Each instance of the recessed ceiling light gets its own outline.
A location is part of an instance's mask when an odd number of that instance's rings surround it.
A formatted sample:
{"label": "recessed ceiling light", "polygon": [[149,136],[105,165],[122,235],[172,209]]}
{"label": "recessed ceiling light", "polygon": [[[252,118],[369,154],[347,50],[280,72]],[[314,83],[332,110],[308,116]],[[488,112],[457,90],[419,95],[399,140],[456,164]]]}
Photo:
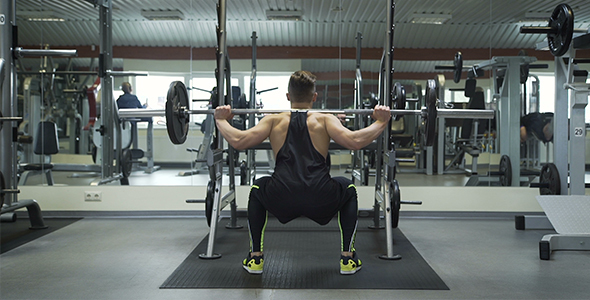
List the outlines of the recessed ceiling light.
{"label": "recessed ceiling light", "polygon": [[414,13],[413,15],[412,13],[412,17],[410,20],[411,23],[422,24],[443,24],[452,18],[452,15],[448,14],[444,14],[424,13]]}
{"label": "recessed ceiling light", "polygon": [[302,19],[302,11],[296,10],[267,10],[266,12],[266,16],[268,20],[294,21],[298,21]]}
{"label": "recessed ceiling light", "polygon": [[167,21],[184,20],[184,15],[180,10],[176,9],[174,10],[141,10],[141,15],[145,18],[149,20],[158,21]]}

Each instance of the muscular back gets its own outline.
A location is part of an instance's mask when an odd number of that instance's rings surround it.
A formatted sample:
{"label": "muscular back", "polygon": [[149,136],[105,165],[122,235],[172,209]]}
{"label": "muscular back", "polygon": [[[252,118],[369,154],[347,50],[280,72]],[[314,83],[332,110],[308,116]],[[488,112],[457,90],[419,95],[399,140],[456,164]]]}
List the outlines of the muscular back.
{"label": "muscular back", "polygon": [[[314,148],[325,158],[327,155],[330,141],[330,137],[326,128],[326,118],[335,117],[330,115],[318,113],[308,113],[307,122],[308,129]],[[275,157],[284,144],[289,126],[290,120],[290,113],[284,113],[280,114],[267,116],[264,118],[272,118],[273,123],[269,138]]]}

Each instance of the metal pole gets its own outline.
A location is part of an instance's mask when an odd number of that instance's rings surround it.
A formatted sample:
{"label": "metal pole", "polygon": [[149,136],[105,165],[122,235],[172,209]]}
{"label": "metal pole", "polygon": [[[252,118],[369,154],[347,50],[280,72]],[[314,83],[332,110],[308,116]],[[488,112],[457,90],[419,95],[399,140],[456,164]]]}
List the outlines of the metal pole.
{"label": "metal pole", "polygon": [[104,0],[99,9],[100,35],[99,74],[101,78],[102,92],[101,108],[102,136],[102,180],[112,176],[114,172],[113,162],[114,158],[113,152],[114,146],[113,136],[114,128],[113,110],[114,106],[112,93],[113,89],[113,80],[109,73],[112,69],[112,22],[112,0]]}
{"label": "metal pole", "polygon": [[573,71],[568,69],[563,60],[563,57],[555,57],[555,110],[553,124],[553,145],[554,149],[553,154],[553,161],[557,168],[561,185],[561,195],[569,195],[568,180],[569,173],[568,162],[568,136],[566,133],[569,125],[568,118],[569,107],[568,102],[568,92],[570,92],[562,87],[567,83],[567,81]]}
{"label": "metal pole", "polygon": [[[394,22],[395,2],[390,0],[387,11],[387,25],[388,23],[386,44],[385,48],[386,52],[385,66],[386,72],[384,90],[385,100],[383,105],[390,106],[392,97],[393,64],[393,56],[394,48],[393,43],[395,23]],[[387,254],[381,257],[386,259],[394,257],[393,250],[393,243],[391,202],[389,200],[391,195],[390,185],[385,182],[384,187],[384,205],[380,206],[384,208],[386,236]],[[384,153],[389,154],[387,150],[391,150],[390,139],[390,126],[387,126],[382,134],[383,141],[383,149]],[[378,167],[383,168],[389,160],[385,157],[382,161],[386,163]]]}
{"label": "metal pole", "polygon": [[[15,117],[15,112],[13,105],[13,87],[14,77],[12,71],[15,67],[13,61],[11,49],[12,45],[12,13],[15,8],[15,1],[1,1],[0,14],[4,17],[4,21],[0,26],[0,57],[4,62],[2,69],[0,71],[4,75],[0,84],[1,98],[2,99],[0,109],[4,117]],[[0,134],[0,170],[4,176],[6,183],[6,188],[11,189],[15,188],[14,163],[13,159],[15,155],[12,143],[12,138],[13,128],[17,127],[16,122],[4,122]],[[13,194],[5,194],[5,202],[10,205],[17,197]]]}
{"label": "metal pole", "polygon": [[[257,56],[257,46],[256,42],[257,38],[257,34],[254,30],[251,37],[252,39],[252,70],[250,80],[250,94],[249,109],[256,109],[256,84],[257,62],[256,60]],[[253,179],[256,177],[255,167],[255,158],[256,150],[250,149],[252,150],[247,150],[247,168],[246,172],[248,172],[247,181],[248,185],[252,184]],[[248,119],[248,128],[252,128],[255,124],[255,114],[249,114]]]}
{"label": "metal pole", "polygon": [[[217,105],[224,104],[225,79],[226,45],[226,0],[220,0],[217,5],[218,15],[218,23],[217,33],[218,37],[217,60],[217,68],[216,72],[217,82]],[[199,257],[206,259],[212,259],[221,257],[221,255],[214,253],[214,245],[218,222],[219,210],[221,197],[222,179],[222,164],[218,162],[213,165],[213,173],[210,172],[211,176],[215,181],[215,187],[211,220],[208,242],[206,253],[200,255]],[[215,134],[214,143],[216,143],[214,151],[218,151],[224,148],[224,141],[217,127],[215,125]],[[230,82],[226,84],[232,84]]]}

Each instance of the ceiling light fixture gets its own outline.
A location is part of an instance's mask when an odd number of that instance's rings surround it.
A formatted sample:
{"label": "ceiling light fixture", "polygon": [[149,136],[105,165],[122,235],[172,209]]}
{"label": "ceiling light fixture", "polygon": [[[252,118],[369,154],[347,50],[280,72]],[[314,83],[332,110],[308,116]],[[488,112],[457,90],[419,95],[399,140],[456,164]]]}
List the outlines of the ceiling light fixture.
{"label": "ceiling light fixture", "polygon": [[302,19],[302,11],[296,10],[267,10],[266,13],[267,20],[291,21],[298,21]]}
{"label": "ceiling light fixture", "polygon": [[452,14],[444,14],[422,13],[414,13],[411,18],[410,21],[411,23],[420,24],[443,24],[452,18]]}
{"label": "ceiling light fixture", "polygon": [[523,23],[546,23],[548,22],[550,17],[550,13],[536,12],[526,12],[524,15],[518,22]]}
{"label": "ceiling light fixture", "polygon": [[39,21],[48,22],[55,22],[57,21],[62,22],[66,20],[62,18],[55,15],[55,13],[51,10],[40,10],[38,11],[17,11],[16,15],[20,18],[24,19],[28,21],[39,22]]}
{"label": "ceiling light fixture", "polygon": [[176,9],[174,10],[141,10],[141,15],[145,18],[152,21],[173,21],[184,20],[184,15],[180,10]]}

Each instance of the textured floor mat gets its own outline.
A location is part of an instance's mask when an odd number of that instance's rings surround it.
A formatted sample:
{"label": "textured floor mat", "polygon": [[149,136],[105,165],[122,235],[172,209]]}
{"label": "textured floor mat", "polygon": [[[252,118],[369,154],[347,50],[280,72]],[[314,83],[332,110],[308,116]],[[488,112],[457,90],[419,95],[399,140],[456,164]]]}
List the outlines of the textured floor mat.
{"label": "textured floor mat", "polygon": [[28,218],[18,218],[16,222],[9,223],[3,222],[0,226],[0,253],[4,253],[36,239],[80,220],[80,218],[44,218],[44,224],[49,227],[45,229],[29,229],[30,225],[30,222]]}
{"label": "textured floor mat", "polygon": [[250,275],[242,268],[241,263],[248,253],[249,237],[246,229],[232,230],[220,226],[214,251],[223,255],[220,259],[207,260],[199,259],[198,254],[206,252],[208,236],[204,238],[196,248],[163,284],[160,288],[250,288],[273,289],[413,289],[448,290],[447,286],[415,249],[398,228],[394,230],[394,252],[402,256],[402,260],[390,261],[377,258],[381,254],[386,253],[385,238],[385,229],[373,230],[368,228],[372,221],[360,218],[355,247],[364,266],[356,275],[339,275],[340,233],[335,219],[326,226],[320,226],[304,218],[300,218],[284,225],[273,219],[269,219],[265,233],[265,262],[263,275]]}

